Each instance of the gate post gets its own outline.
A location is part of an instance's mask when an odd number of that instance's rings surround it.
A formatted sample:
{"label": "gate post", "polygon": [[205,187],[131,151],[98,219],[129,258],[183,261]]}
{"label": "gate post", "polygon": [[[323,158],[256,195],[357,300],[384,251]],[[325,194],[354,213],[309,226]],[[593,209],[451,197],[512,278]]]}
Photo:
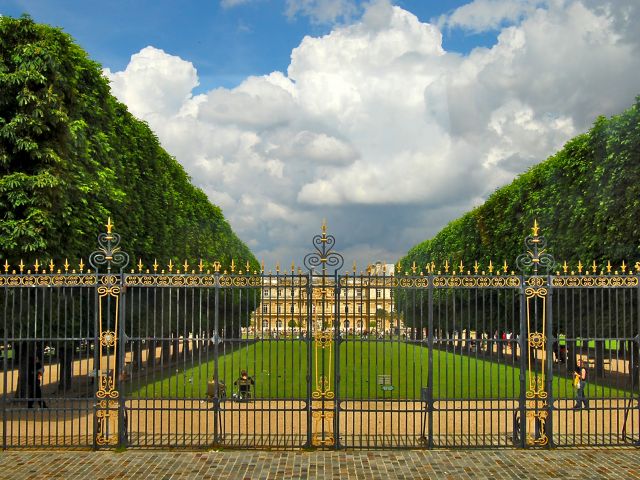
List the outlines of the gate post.
{"label": "gate post", "polygon": [[[520,422],[521,437],[526,440],[526,445],[544,447],[549,446],[550,438],[547,434],[550,427],[552,407],[550,369],[550,344],[553,334],[550,330],[551,320],[550,294],[551,280],[550,271],[556,263],[553,256],[546,252],[546,239],[539,235],[539,227],[536,219],[531,234],[527,236],[524,243],[526,252],[517,257],[516,264],[524,276],[520,286],[524,293],[525,326],[526,342],[522,342],[526,346],[528,382],[526,382],[526,416],[522,417],[522,404]],[[540,354],[541,371],[538,371],[538,354]],[[533,432],[527,434],[526,422]],[[539,311],[541,311],[542,321],[538,323]],[[544,276],[538,273],[543,268],[546,272]],[[538,308],[538,301],[542,301],[542,308]],[[523,322],[523,315],[521,306],[521,327]],[[532,269],[532,274],[525,274]],[[537,331],[540,325],[541,332]]]}
{"label": "gate post", "polygon": [[433,272],[429,268],[428,279],[428,367],[427,388],[428,388],[426,401],[427,403],[428,439],[427,446],[428,450],[433,448],[433,397],[434,399],[433,390],[433,358],[434,354],[433,350],[434,346],[434,317],[433,312],[434,308],[433,301]]}
{"label": "gate post", "polygon": [[338,273],[335,270],[334,275],[335,288],[334,291],[334,302],[335,314],[333,327],[334,331],[335,358],[334,375],[334,389],[335,393],[333,427],[335,441],[333,449],[338,450],[340,447],[339,413],[340,407],[340,346],[341,342],[340,329],[340,318],[341,313],[340,304],[340,286]]}
{"label": "gate post", "polygon": [[[94,369],[96,373],[96,403],[94,409],[94,449],[103,446],[122,446],[127,433],[125,418],[124,401],[118,388],[119,374],[122,370],[123,349],[120,344],[124,339],[123,315],[124,311],[124,268],[129,264],[129,255],[119,248],[120,235],[112,232],[113,226],[109,217],[107,225],[107,232],[98,235],[98,250],[89,255],[89,263],[94,268],[96,281],[96,321],[95,326],[96,332],[94,354]],[[106,273],[99,274],[99,267],[106,264]],[[118,269],[118,273],[111,273],[114,267]],[[107,354],[103,359],[103,352],[106,348]],[[116,303],[112,310],[112,302]]]}

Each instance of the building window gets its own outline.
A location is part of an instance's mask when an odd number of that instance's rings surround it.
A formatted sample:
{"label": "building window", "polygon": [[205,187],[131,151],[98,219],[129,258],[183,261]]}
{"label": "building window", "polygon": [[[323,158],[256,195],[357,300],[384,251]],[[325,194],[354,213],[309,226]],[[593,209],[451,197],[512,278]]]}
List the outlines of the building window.
{"label": "building window", "polygon": [[378,298],[382,297],[382,290],[380,289],[376,289],[376,297]]}
{"label": "building window", "polygon": [[263,328],[267,328],[269,327],[269,323],[268,320],[263,320],[262,322],[262,326]]}
{"label": "building window", "polygon": [[279,304],[277,307],[277,313],[280,314],[281,312],[282,308]]}
{"label": "building window", "polygon": [[359,288],[357,291],[356,289],[356,297],[360,297],[362,296],[362,292]]}
{"label": "building window", "polygon": [[276,323],[276,327],[277,329],[281,329],[283,324],[281,320],[278,320]]}
{"label": "building window", "polygon": [[350,324],[349,320],[346,320],[344,323],[344,327],[345,329],[349,329],[350,328]]}
{"label": "building window", "polygon": [[281,288],[279,288],[277,292],[278,296],[282,296],[283,294],[283,289]]}
{"label": "building window", "polygon": [[361,315],[362,311],[362,305],[358,305],[358,313],[360,313]]}
{"label": "building window", "polygon": [[269,296],[269,289],[267,288],[265,288],[263,292],[264,296],[267,297]]}
{"label": "building window", "polygon": [[268,313],[269,311],[269,307],[266,305],[264,305],[262,309],[263,313]]}

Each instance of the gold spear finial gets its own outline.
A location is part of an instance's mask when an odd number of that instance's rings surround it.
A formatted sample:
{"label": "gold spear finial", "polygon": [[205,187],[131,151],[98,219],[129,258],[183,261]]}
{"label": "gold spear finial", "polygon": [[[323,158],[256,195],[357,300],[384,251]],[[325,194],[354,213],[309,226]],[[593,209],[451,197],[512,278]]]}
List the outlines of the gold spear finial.
{"label": "gold spear finial", "polygon": [[411,268],[412,273],[415,274],[417,269],[416,263],[417,262],[413,261]]}
{"label": "gold spear finial", "polygon": [[612,267],[610,261],[607,261],[607,267],[606,265],[607,273],[611,273]]}
{"label": "gold spear finial", "polygon": [[595,260],[594,260],[592,264],[592,268],[594,275],[596,272],[597,268],[597,264]]}
{"label": "gold spear finial", "polygon": [[40,265],[37,259],[36,260],[34,264],[34,267],[35,273],[39,273],[38,272]]}
{"label": "gold spear finial", "polygon": [[235,273],[235,269],[236,267],[234,259],[232,259],[231,262],[230,268],[232,273]]}
{"label": "gold spear finial", "polygon": [[199,272],[202,273],[203,271],[204,265],[201,257],[198,264]]}
{"label": "gold spear finial", "polygon": [[464,270],[464,265],[461,259],[459,265],[459,270],[460,274],[463,274]]}
{"label": "gold spear finial", "polygon": [[157,272],[159,265],[157,262],[157,259],[154,258],[153,269],[154,269],[154,273],[158,273]]}
{"label": "gold spear finial", "polygon": [[183,265],[184,269],[184,272],[187,273],[189,265],[186,259],[185,260]]}
{"label": "gold spear finial", "polygon": [[569,267],[566,261],[567,260],[565,260],[562,266],[564,274],[567,274],[568,272]]}
{"label": "gold spear finial", "polygon": [[80,259],[79,265],[79,269],[80,273],[82,273],[84,269],[85,264],[84,264],[82,259]]}
{"label": "gold spear finial", "polygon": [[170,259],[168,264],[168,268],[170,273],[172,272],[174,266],[172,262],[172,259]]}
{"label": "gold spear finial", "polygon": [[448,258],[445,262],[444,269],[447,274],[449,271],[449,265]]}
{"label": "gold spear finial", "polygon": [[112,218],[108,217],[108,221],[106,225],[107,229],[107,233],[110,234],[112,233],[113,223],[112,225],[111,219]]}
{"label": "gold spear finial", "polygon": [[25,265],[22,259],[21,258],[19,265],[19,269],[21,274],[23,273]]}
{"label": "gold spear finial", "polygon": [[474,273],[477,275],[479,271],[479,265],[477,259],[474,263]]}
{"label": "gold spear finial", "polygon": [[503,266],[503,274],[508,274],[508,265],[506,259],[505,259],[502,268]]}
{"label": "gold spear finial", "polygon": [[538,236],[539,229],[539,225],[538,224],[537,219],[534,219],[534,224],[532,228],[533,237],[534,236]]}
{"label": "gold spear finial", "polygon": [[139,261],[137,265],[139,273],[141,273],[143,269],[143,264],[141,260],[141,258],[139,258]]}
{"label": "gold spear finial", "polygon": [[578,268],[578,273],[581,274],[583,269],[583,265],[579,259],[579,261],[577,266]]}
{"label": "gold spear finial", "polygon": [[5,259],[4,267],[5,273],[6,274],[8,273],[10,265],[9,266],[8,261],[9,260]]}
{"label": "gold spear finial", "polygon": [[491,259],[489,262],[488,270],[490,274],[492,273],[494,268]]}
{"label": "gold spear finial", "polygon": [[623,259],[621,266],[621,270],[623,273],[624,274],[626,270],[627,267]]}
{"label": "gold spear finial", "polygon": [[53,259],[50,259],[49,268],[51,273],[53,273],[55,268],[55,263],[54,265]]}

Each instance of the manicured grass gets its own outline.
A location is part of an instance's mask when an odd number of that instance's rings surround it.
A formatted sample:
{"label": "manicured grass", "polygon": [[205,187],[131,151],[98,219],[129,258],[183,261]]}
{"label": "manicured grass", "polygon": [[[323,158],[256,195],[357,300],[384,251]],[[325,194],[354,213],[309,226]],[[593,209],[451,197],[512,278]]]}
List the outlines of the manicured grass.
{"label": "manicured grass", "polygon": [[[342,342],[340,349],[341,381],[339,386],[341,398],[364,399],[368,398],[421,399],[421,387],[427,387],[428,348],[400,342],[358,341]],[[233,383],[243,368],[256,380],[252,390],[256,398],[307,398],[306,374],[310,374],[314,380],[323,374],[331,379],[331,389],[335,391],[334,372],[328,370],[335,365],[335,351],[321,348],[314,342],[311,353],[315,360],[317,351],[320,361],[314,364],[311,372],[307,372],[307,344],[299,340],[255,342],[221,356],[218,363],[219,377],[226,383],[228,396],[235,390]],[[433,361],[434,371],[434,398],[517,398],[520,392],[519,369],[496,362],[434,349]],[[213,377],[215,363],[211,360],[179,372],[166,375],[144,385],[135,384],[127,396],[165,398],[205,398],[207,380]],[[556,398],[573,398],[575,394],[571,378],[554,377],[553,393]],[[625,392],[589,382],[586,393],[588,397],[624,396]],[[384,392],[378,382],[378,375],[390,375],[394,390]]]}

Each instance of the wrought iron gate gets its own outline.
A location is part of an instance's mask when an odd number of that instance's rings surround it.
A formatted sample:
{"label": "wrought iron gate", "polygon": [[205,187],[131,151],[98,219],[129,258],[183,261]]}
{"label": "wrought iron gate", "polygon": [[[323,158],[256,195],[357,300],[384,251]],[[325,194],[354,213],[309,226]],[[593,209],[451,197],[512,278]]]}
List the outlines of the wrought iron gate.
{"label": "wrought iron gate", "polygon": [[[623,445],[638,442],[640,423],[640,265],[558,265],[548,251],[536,223],[525,241],[525,253],[510,265],[450,263],[408,266],[372,264],[364,271],[344,268],[342,255],[334,251],[335,239],[323,229],[313,240],[314,252],[305,257],[303,267],[254,272],[251,265],[181,264],[131,266],[110,221],[97,249],[89,258],[90,270],[84,265],[19,265],[17,271],[6,263],[0,278],[0,324],[2,335],[2,448],[43,447],[140,447],[337,448],[544,447],[583,445]],[[579,390],[572,385],[578,361],[587,367],[580,371]]]}

